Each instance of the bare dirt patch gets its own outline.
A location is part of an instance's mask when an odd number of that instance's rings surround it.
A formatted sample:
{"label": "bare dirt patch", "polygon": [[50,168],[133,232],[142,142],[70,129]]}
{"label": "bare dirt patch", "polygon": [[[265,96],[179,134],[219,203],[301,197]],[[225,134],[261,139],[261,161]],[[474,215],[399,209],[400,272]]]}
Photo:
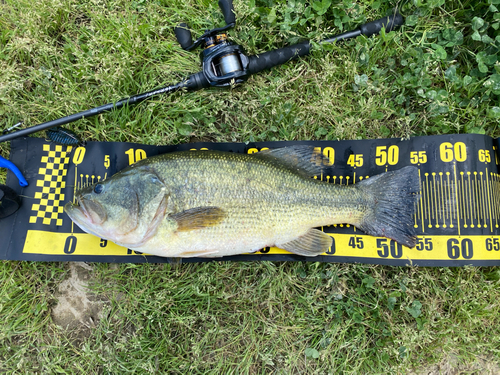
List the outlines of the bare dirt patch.
{"label": "bare dirt patch", "polygon": [[473,363],[461,363],[457,357],[452,355],[448,355],[438,364],[420,368],[411,372],[410,375],[452,375],[473,374],[480,375],[484,374],[493,375],[500,374],[500,363],[496,362],[492,357],[486,356],[487,357],[478,356]]}
{"label": "bare dirt patch", "polygon": [[65,330],[72,331],[78,331],[80,335],[88,337],[92,328],[95,327],[101,318],[103,308],[108,301],[99,298],[89,290],[88,285],[93,270],[91,266],[82,262],[69,262],[70,276],[60,284],[57,291],[54,296],[58,302],[53,308],[51,314],[54,322]]}

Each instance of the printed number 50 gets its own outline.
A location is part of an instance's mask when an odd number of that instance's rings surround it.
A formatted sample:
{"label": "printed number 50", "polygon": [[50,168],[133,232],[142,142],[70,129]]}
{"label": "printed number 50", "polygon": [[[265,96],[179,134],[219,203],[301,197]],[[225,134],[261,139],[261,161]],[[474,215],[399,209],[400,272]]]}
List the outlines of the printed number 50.
{"label": "printed number 50", "polygon": [[390,147],[384,146],[377,146],[376,149],[375,161],[376,165],[381,166],[387,164],[392,165],[396,165],[399,160],[399,147],[395,145],[388,146]]}

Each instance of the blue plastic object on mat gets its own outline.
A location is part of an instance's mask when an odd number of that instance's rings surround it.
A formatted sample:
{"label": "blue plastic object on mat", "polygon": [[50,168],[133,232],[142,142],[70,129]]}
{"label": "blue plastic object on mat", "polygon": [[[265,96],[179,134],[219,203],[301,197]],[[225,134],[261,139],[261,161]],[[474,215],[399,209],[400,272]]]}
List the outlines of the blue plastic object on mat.
{"label": "blue plastic object on mat", "polygon": [[28,183],[21,172],[13,163],[1,156],[0,157],[0,168],[6,168],[10,170],[15,174],[19,181],[20,186],[24,187],[28,186]]}

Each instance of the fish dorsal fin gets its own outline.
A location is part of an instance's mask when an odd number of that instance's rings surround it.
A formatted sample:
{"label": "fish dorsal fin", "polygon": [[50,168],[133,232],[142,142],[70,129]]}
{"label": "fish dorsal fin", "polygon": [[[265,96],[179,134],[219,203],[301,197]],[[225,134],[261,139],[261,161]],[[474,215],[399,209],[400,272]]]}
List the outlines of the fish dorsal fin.
{"label": "fish dorsal fin", "polygon": [[306,177],[319,176],[323,171],[324,165],[330,164],[325,162],[326,157],[313,146],[305,145],[296,145],[275,149],[261,151],[253,155],[256,157],[276,162],[301,175]]}
{"label": "fish dorsal fin", "polygon": [[177,231],[188,231],[206,228],[216,225],[223,220],[226,215],[224,211],[218,207],[196,207],[169,216],[167,217],[174,220],[178,223]]}
{"label": "fish dorsal fin", "polygon": [[298,255],[307,256],[316,256],[321,254],[329,250],[332,245],[332,237],[317,229],[310,229],[307,233],[293,240],[286,243],[280,244],[276,244],[276,246],[283,249]]}

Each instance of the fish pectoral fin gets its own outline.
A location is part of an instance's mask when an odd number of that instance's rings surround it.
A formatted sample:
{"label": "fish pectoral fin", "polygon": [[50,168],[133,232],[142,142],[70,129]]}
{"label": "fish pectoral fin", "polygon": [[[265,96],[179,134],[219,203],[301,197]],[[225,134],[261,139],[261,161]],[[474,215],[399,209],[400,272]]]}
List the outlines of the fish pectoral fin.
{"label": "fish pectoral fin", "polygon": [[332,245],[332,237],[317,229],[310,229],[307,233],[293,240],[286,243],[276,244],[276,246],[285,250],[293,253],[298,255],[307,256],[316,256],[321,254],[327,251]]}
{"label": "fish pectoral fin", "polygon": [[168,218],[175,220],[178,226],[176,231],[190,231],[214,226],[221,222],[226,215],[225,211],[218,207],[196,207],[168,216]]}

